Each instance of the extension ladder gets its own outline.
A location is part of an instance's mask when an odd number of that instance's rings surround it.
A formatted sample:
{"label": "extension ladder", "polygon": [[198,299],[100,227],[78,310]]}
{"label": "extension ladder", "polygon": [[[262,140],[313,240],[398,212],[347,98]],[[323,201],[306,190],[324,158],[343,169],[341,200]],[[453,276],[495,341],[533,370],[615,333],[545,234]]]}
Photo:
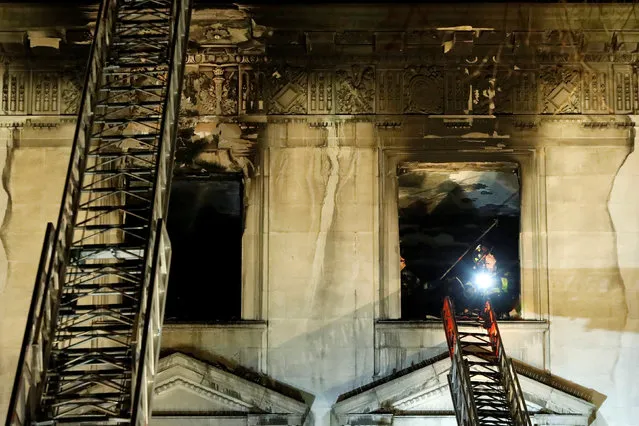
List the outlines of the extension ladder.
{"label": "extension ladder", "polygon": [[[494,312],[488,300],[478,316],[469,320],[460,320],[456,319],[452,300],[447,297],[444,302],[442,315],[446,337],[452,364],[448,379],[458,425],[463,426],[532,426],[530,421],[519,382],[511,361],[505,353]],[[463,328],[473,330],[460,332],[457,328],[458,322]]]}
{"label": "extension ladder", "polygon": [[7,418],[6,426],[37,425],[147,425],[150,417],[150,401],[156,364],[159,354],[159,341],[170,261],[170,243],[163,223],[172,173],[174,145],[191,9],[190,0],[103,0],[99,11],[57,227],[48,226]]}

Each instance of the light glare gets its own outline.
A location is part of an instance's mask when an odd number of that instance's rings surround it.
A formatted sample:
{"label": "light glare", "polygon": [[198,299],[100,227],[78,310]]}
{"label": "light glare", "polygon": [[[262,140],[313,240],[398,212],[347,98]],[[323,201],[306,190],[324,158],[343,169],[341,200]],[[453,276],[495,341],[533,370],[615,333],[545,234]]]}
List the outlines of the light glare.
{"label": "light glare", "polygon": [[485,289],[491,286],[493,282],[493,279],[491,275],[485,272],[480,272],[475,275],[474,280],[475,284],[481,289]]}

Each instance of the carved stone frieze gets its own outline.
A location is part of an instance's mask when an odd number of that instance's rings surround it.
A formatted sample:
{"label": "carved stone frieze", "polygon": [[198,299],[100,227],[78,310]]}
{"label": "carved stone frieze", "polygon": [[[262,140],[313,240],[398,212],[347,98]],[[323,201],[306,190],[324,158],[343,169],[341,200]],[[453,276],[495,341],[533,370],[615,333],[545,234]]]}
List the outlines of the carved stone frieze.
{"label": "carved stone frieze", "polygon": [[266,113],[266,79],[264,71],[259,69],[244,68],[240,68],[240,112],[244,114],[247,113]]}
{"label": "carved stone frieze", "polygon": [[333,85],[334,75],[333,70],[313,70],[308,74],[309,94],[308,105],[309,113],[314,114],[323,114],[332,113],[334,104],[333,95]]}
{"label": "carved stone frieze", "polygon": [[609,72],[608,67],[591,67],[584,68],[582,77],[583,93],[583,113],[594,113],[603,114],[612,112],[612,105],[610,101],[610,92]]}
{"label": "carved stone frieze", "polygon": [[443,68],[436,66],[417,66],[406,69],[403,75],[404,83],[404,107],[403,112],[408,113],[416,113],[439,114],[443,113],[444,93],[444,81]]}
{"label": "carved stone frieze", "polygon": [[270,69],[266,75],[267,81],[269,88],[269,101],[268,112],[272,114],[307,114],[307,95],[308,75],[303,69],[284,66],[277,66]]}
{"label": "carved stone frieze", "polygon": [[29,72],[25,70],[6,70],[2,76],[2,114],[25,114],[27,111],[27,89],[29,74]]}
{"label": "carved stone frieze", "polygon": [[497,90],[497,74],[489,70],[481,68],[470,68],[468,71],[468,77],[470,81],[471,110],[473,114],[486,115],[491,115],[495,110],[495,105]]}
{"label": "carved stone frieze", "polygon": [[347,114],[367,114],[374,113],[375,103],[375,70],[373,66],[365,65],[353,65],[347,68],[338,69],[336,73],[335,83],[336,103],[336,112]]}
{"label": "carved stone frieze", "polygon": [[581,104],[580,83],[581,71],[579,68],[570,66],[542,66],[539,73],[541,101],[541,113],[562,114],[577,114],[581,112]]}
{"label": "carved stone frieze", "polygon": [[399,70],[378,70],[377,75],[377,113],[395,114],[403,112],[403,90],[404,80],[403,71]]}
{"label": "carved stone frieze", "polygon": [[211,70],[197,70],[185,73],[181,107],[184,112],[189,115],[235,115],[238,111],[238,69],[234,66],[229,67],[216,67]]}
{"label": "carved stone frieze", "polygon": [[34,114],[59,114],[59,76],[57,72],[45,71],[43,72],[34,72],[32,75],[32,108]]}
{"label": "carved stone frieze", "polygon": [[444,112],[447,114],[460,114],[464,113],[469,114],[472,110],[472,103],[470,81],[468,77],[460,68],[446,71],[445,80],[445,105]]}
{"label": "carved stone frieze", "polygon": [[183,111],[194,115],[201,115],[212,114],[216,111],[217,102],[215,96],[215,92],[212,73],[196,71],[185,73],[182,93],[181,108]]}
{"label": "carved stone frieze", "polygon": [[[618,114],[625,114],[632,113],[633,109],[633,99],[637,94],[638,89],[635,81],[635,87],[633,91],[633,71],[631,66],[625,65],[613,65],[614,93],[614,111]],[[635,109],[638,106],[634,106]]]}
{"label": "carved stone frieze", "polygon": [[500,69],[499,73],[497,74],[494,89],[495,91],[493,100],[494,106],[493,114],[512,114],[514,109],[515,97],[515,90],[517,83],[517,76],[513,70],[508,70]]}
{"label": "carved stone frieze", "polygon": [[514,81],[513,88],[513,113],[518,114],[534,114],[538,112],[538,85],[537,72],[530,70],[522,70],[515,73],[513,77]]}
{"label": "carved stone frieze", "polygon": [[60,97],[61,95],[60,104],[61,104],[60,109],[61,114],[75,115],[78,111],[82,95],[84,80],[84,70],[81,68],[76,68],[62,74],[60,84]]}

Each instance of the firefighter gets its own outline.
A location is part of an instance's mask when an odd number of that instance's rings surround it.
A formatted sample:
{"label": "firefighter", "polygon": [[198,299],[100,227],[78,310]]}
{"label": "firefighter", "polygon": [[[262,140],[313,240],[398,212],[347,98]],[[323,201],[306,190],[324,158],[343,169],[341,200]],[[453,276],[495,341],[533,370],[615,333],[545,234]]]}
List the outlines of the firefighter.
{"label": "firefighter", "polygon": [[406,262],[404,258],[400,255],[400,263],[401,283],[403,287],[409,290],[409,293],[411,293],[415,290],[421,287],[421,282],[419,278],[411,271],[406,267]]}
{"label": "firefighter", "polygon": [[512,298],[510,292],[510,274],[506,271],[504,271],[499,268],[497,259],[490,249],[484,245],[478,245],[473,254],[473,261],[474,265],[473,269],[474,275],[471,283],[467,284],[468,294],[474,295],[478,302],[482,304],[485,299],[490,300],[496,312],[503,314],[511,310]]}

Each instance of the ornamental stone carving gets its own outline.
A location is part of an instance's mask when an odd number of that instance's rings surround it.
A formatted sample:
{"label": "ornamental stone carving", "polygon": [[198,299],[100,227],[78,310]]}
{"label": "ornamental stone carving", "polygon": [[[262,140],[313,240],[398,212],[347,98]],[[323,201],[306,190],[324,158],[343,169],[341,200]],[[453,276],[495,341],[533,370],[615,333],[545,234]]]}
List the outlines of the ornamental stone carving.
{"label": "ornamental stone carving", "polygon": [[610,90],[609,79],[609,75],[606,68],[596,67],[587,67],[584,71],[582,80],[583,88],[583,113],[607,114],[612,111],[612,105],[610,102],[609,88]]}
{"label": "ornamental stone carving", "polygon": [[315,70],[309,73],[309,113],[313,114],[332,113],[334,104],[333,95],[333,76],[334,74],[332,70]]}
{"label": "ornamental stone carving", "polygon": [[536,71],[526,70],[518,71],[514,74],[513,94],[513,113],[518,114],[535,114],[538,110],[538,90],[537,75]]}
{"label": "ornamental stone carving", "polygon": [[405,100],[404,113],[420,113],[439,114],[443,113],[444,91],[444,80],[442,67],[434,66],[421,66],[408,68],[404,74],[404,96]]}
{"label": "ornamental stone carving", "polygon": [[61,114],[75,115],[78,111],[81,100],[84,81],[84,70],[81,68],[76,68],[63,74],[60,83],[60,92],[61,96],[60,103],[60,110]]}
{"label": "ornamental stone carving", "polygon": [[540,81],[541,85],[540,90],[542,106],[541,113],[562,114],[577,114],[581,112],[581,108],[580,79],[581,73],[578,68],[569,66],[542,66],[540,69]]}
{"label": "ornamental stone carving", "polygon": [[404,79],[402,70],[378,70],[377,75],[377,113],[397,114],[403,112],[403,83]]}
{"label": "ornamental stone carving", "polygon": [[185,73],[182,95],[181,108],[186,115],[232,115],[237,114],[238,94],[238,70],[234,67],[216,67],[210,71],[194,71]]}
{"label": "ornamental stone carving", "polygon": [[632,67],[628,65],[613,65],[613,74],[614,84],[613,88],[614,92],[614,111],[618,114],[627,114],[632,113],[633,109],[639,107],[639,99],[637,99],[639,92],[638,88],[633,89],[633,76]]}
{"label": "ornamental stone carving", "polygon": [[24,70],[6,70],[2,77],[2,114],[25,114],[27,111],[27,102],[26,89],[28,82],[29,72]]}
{"label": "ornamental stone carving", "polygon": [[374,67],[367,65],[352,65],[350,68],[338,69],[336,73],[335,91],[336,93],[336,112],[348,114],[367,114],[374,113],[375,87],[375,72]]}
{"label": "ornamental stone carving", "polygon": [[272,114],[307,114],[307,93],[308,75],[303,69],[284,66],[270,68],[267,78],[269,86],[269,102],[268,112]]}

